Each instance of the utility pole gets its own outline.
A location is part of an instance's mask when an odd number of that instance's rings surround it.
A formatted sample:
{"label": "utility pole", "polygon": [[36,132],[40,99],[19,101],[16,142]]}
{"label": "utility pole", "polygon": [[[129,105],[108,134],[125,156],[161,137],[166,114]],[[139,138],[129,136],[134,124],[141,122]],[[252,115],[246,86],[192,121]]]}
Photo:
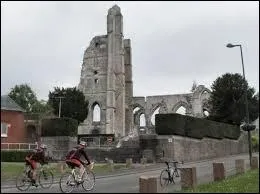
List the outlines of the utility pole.
{"label": "utility pole", "polygon": [[65,98],[66,97],[59,96],[57,97],[53,97],[55,98],[59,98],[60,99],[59,106],[59,117],[60,119],[61,109],[61,99]]}

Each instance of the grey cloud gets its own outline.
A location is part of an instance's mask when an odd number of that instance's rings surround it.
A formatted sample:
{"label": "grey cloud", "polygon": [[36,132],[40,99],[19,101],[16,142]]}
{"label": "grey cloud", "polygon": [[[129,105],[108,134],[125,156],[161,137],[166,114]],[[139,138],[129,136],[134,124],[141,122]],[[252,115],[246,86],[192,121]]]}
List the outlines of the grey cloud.
{"label": "grey cloud", "polygon": [[[226,72],[242,72],[240,54],[238,48],[229,49],[224,46],[229,42],[243,44],[246,76],[250,84],[259,90],[259,4],[254,2],[130,2],[118,2],[124,18],[124,36],[132,40],[134,95],[150,95],[189,92],[193,80],[209,87],[217,77]],[[93,36],[106,34],[106,19],[107,11],[115,2],[103,2],[5,2],[1,8],[1,48],[2,52],[1,63],[1,93],[7,93],[16,84],[29,82],[40,98],[47,98],[49,91],[57,84],[63,86],[76,86],[79,82],[81,66],[84,51],[89,44]]]}

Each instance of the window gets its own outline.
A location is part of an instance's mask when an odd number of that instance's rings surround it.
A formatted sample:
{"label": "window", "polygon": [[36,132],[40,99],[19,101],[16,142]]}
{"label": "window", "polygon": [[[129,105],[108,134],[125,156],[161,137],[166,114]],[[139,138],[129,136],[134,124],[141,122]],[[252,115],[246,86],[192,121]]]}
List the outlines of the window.
{"label": "window", "polygon": [[99,80],[97,79],[95,79],[95,84],[98,84]]}
{"label": "window", "polygon": [[140,127],[142,127],[146,126],[146,123],[145,116],[146,115],[142,114],[140,116]]}
{"label": "window", "polygon": [[9,124],[5,123],[1,123],[1,137],[7,137],[8,130],[8,126],[11,126]]}
{"label": "window", "polygon": [[186,108],[182,106],[181,107],[180,106],[176,112],[177,113],[182,115],[186,115]]}
{"label": "window", "polygon": [[152,115],[151,120],[152,125],[155,126],[155,115],[160,113],[159,112],[160,107],[158,107],[154,112]]}
{"label": "window", "polygon": [[101,112],[100,107],[98,104],[95,104],[93,110],[93,122],[100,122],[100,116]]}

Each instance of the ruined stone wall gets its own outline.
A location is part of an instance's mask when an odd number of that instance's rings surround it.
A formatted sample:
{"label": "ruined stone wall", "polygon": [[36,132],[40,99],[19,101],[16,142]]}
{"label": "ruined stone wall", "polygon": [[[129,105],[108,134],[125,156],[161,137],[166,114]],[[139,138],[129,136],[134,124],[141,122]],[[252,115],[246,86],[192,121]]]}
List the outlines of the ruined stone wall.
{"label": "ruined stone wall", "polygon": [[248,152],[248,148],[247,133],[241,133],[241,137],[237,140],[225,139],[220,140],[211,138],[203,138],[202,140],[198,140],[193,138],[178,136],[158,136],[159,143],[156,149],[160,153],[157,153],[157,161],[161,155],[164,150],[164,157],[180,161],[184,161],[184,162],[201,160],[213,158],[221,157]]}
{"label": "ruined stone wall", "polygon": [[204,108],[204,104],[209,98],[210,90],[206,88],[202,85],[201,85],[192,93],[183,94],[167,95],[150,96],[144,97],[133,97],[132,108],[138,107],[141,109],[133,116],[135,119],[134,125],[138,128],[140,115],[144,113],[145,114],[146,128],[148,131],[153,133],[155,128],[151,121],[152,116],[155,110],[160,106],[159,114],[164,113],[175,113],[182,105],[186,110],[186,115],[197,117],[206,117],[203,113]]}
{"label": "ruined stone wall", "polygon": [[119,6],[114,6],[108,10],[107,23],[108,47],[108,63],[107,86],[107,98],[106,125],[106,129],[107,133],[114,134],[117,136],[125,136],[125,76],[124,53],[123,30],[123,17],[120,10]]}
{"label": "ruined stone wall", "polygon": [[125,134],[128,134],[133,128],[133,107],[131,106],[133,97],[133,88],[132,73],[132,69],[131,50],[131,44],[130,39],[125,39],[124,42],[124,56],[125,74],[125,105],[126,103],[125,110]]}
{"label": "ruined stone wall", "polygon": [[[90,134],[94,133],[105,134],[115,134],[115,136],[125,136],[125,130],[130,131],[132,124],[132,120],[130,116],[132,110],[130,106],[133,94],[132,75],[131,52],[131,45],[129,39],[123,40],[123,18],[119,7],[116,5],[109,9],[107,17],[107,35],[97,36],[93,38],[84,54],[80,82],[78,87],[84,94],[89,103],[88,111],[89,109],[88,117],[78,126],[78,134]],[[100,121],[96,122],[93,122],[93,109],[97,103],[101,110]],[[127,118],[124,116],[127,114]]]}
{"label": "ruined stone wall", "polygon": [[[88,117],[80,125],[78,129],[78,133],[81,134],[88,133],[92,133],[92,129],[97,129],[101,133],[105,133],[106,131],[105,125],[106,121],[106,106],[107,74],[107,63],[108,57],[107,50],[107,36],[106,35],[102,36],[97,36],[92,39],[89,46],[86,50],[84,54],[83,62],[82,66],[80,82],[78,87],[84,94],[89,103],[88,111],[89,109]],[[99,104],[101,111],[100,122],[93,122],[93,109],[95,104]]]}

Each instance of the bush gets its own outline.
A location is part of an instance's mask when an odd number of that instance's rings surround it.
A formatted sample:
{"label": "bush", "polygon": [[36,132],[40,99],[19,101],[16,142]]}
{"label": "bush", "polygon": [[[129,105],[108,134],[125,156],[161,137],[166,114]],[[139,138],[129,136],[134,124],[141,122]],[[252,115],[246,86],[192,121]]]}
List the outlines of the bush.
{"label": "bush", "polygon": [[207,137],[219,139],[225,138],[234,139],[238,139],[240,135],[240,131],[239,126],[222,123],[194,117],[172,113],[174,114],[157,114],[155,118],[155,130],[157,134],[162,135],[176,135],[187,136],[193,138],[202,139],[203,137]]}
{"label": "bush", "polygon": [[25,160],[26,155],[31,151],[19,151],[13,150],[15,151],[1,151],[1,162],[24,162]]}
{"label": "bush", "polygon": [[76,136],[77,134],[78,123],[77,120],[71,118],[67,118],[63,117],[64,118],[56,118],[46,119],[42,120],[42,136]]}

